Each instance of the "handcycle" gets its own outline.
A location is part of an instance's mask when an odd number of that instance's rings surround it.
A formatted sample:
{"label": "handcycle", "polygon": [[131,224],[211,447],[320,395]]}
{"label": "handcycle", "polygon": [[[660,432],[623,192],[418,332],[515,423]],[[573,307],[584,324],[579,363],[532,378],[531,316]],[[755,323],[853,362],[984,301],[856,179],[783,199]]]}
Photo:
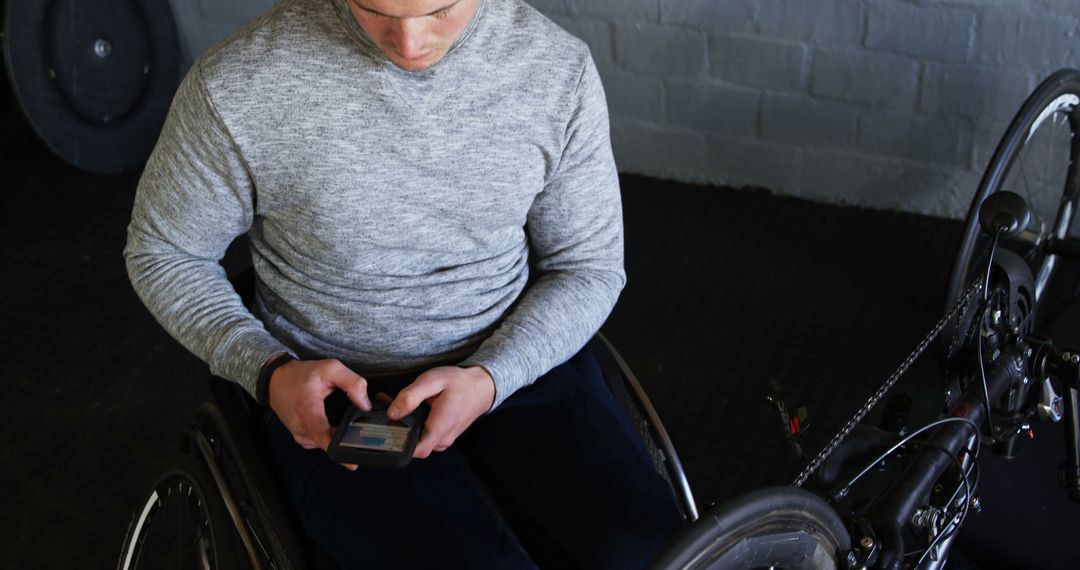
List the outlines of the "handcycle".
{"label": "handcycle", "polygon": [[[623,380],[609,384],[636,421],[690,524],[651,565],[654,570],[682,568],[942,568],[974,502],[978,479],[977,458],[984,442],[1005,455],[1015,453],[1019,435],[1033,419],[1064,421],[1068,455],[1063,476],[1071,500],[1080,501],[1079,351],[1064,348],[1043,334],[1045,322],[1053,316],[1055,300],[1077,294],[1060,272],[1064,259],[1080,260],[1080,242],[1068,235],[1080,198],[1080,175],[1075,166],[1080,155],[1080,71],[1062,70],[1042,83],[1020,109],[990,162],[968,214],[949,289],[946,316],[789,487],[758,490],[699,514],[678,458],[647,398],[614,350],[607,350],[609,366]],[[213,383],[217,404],[203,409],[195,419],[185,443],[185,458],[159,479],[131,524],[121,555],[119,568],[154,568],[163,550],[170,552],[180,568],[286,568],[331,567],[313,544],[305,540],[281,490],[267,474],[251,424],[261,412],[232,385]],[[912,431],[903,426],[864,426],[862,421],[924,351],[940,347],[946,382],[945,415]],[[1030,189],[1044,182],[1057,188],[1049,198]],[[1033,177],[1030,156],[1038,157],[1041,171]]]}
{"label": "handcycle", "polygon": [[[724,568],[942,568],[970,511],[978,508],[978,455],[985,444],[997,455],[1013,457],[1032,421],[1063,422],[1066,460],[1060,474],[1069,500],[1080,502],[1080,348],[1065,346],[1048,336],[1058,304],[1080,293],[1076,277],[1065,271],[1064,263],[1080,261],[1080,240],[1071,234],[1080,196],[1080,71],[1064,69],[1049,76],[1029,97],[1011,123],[985,171],[969,211],[947,290],[946,315],[788,487],[758,490],[708,510],[674,540],[652,565],[653,570]],[[944,415],[911,431],[892,414],[885,414],[882,427],[861,423],[924,351],[935,346],[940,349],[945,389]]]}

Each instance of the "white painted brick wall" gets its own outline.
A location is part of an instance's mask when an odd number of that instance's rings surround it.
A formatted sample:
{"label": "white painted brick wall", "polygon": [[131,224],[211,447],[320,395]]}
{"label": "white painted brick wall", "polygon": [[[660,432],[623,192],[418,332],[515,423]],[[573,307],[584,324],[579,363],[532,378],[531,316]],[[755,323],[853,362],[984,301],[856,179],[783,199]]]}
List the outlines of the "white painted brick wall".
{"label": "white painted brick wall", "polygon": [[[590,45],[608,95],[616,157],[621,171],[703,183],[758,186],[811,199],[959,217],[967,207],[981,173],[1010,118],[1035,84],[1060,67],[1080,67],[1080,0],[526,0]],[[189,59],[270,6],[274,0],[170,0]]]}
{"label": "white painted brick wall", "polygon": [[[964,215],[980,176],[1006,125],[1029,92],[1044,77],[1060,67],[1080,67],[1080,0],[528,0],[591,45],[600,63],[611,110],[616,157],[621,171],[696,182],[758,186],[811,199],[956,217]],[[592,31],[600,20],[612,25],[611,45],[606,36]]]}
{"label": "white painted brick wall", "polygon": [[178,27],[185,71],[197,56],[226,37],[230,33],[268,9],[274,4],[275,0],[168,0]]}
{"label": "white painted brick wall", "polygon": [[931,10],[923,6],[895,0],[874,0],[868,3],[867,29],[863,45],[870,50],[901,54],[929,60],[942,59],[948,61],[964,62],[970,60],[976,17],[975,12],[969,9],[940,5]]}
{"label": "white painted brick wall", "polygon": [[913,109],[918,86],[919,65],[915,60],[887,53],[869,51],[857,48],[819,48],[812,51],[811,84],[807,99],[829,99],[875,107]]}
{"label": "white painted brick wall", "polygon": [[701,77],[707,73],[707,36],[705,32],[681,27],[647,23],[627,23],[617,22],[615,26],[615,54],[618,67],[630,72],[671,77]]}
{"label": "white painted brick wall", "polygon": [[667,117],[671,124],[691,129],[747,138],[754,137],[758,129],[757,119],[761,96],[760,92],[702,80],[669,79],[666,84]]}

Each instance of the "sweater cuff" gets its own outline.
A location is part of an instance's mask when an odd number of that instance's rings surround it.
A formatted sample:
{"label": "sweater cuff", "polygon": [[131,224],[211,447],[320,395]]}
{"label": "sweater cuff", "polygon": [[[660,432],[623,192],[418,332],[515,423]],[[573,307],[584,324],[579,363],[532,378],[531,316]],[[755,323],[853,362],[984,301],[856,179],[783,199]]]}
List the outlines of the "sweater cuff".
{"label": "sweater cuff", "polygon": [[496,409],[509,397],[519,389],[530,383],[521,371],[524,367],[513,361],[505,352],[501,353],[491,350],[485,350],[482,346],[481,349],[458,365],[463,367],[476,366],[483,367],[492,377],[495,387],[495,398],[489,413]]}
{"label": "sweater cuff", "polygon": [[296,360],[293,356],[286,352],[278,354],[261,367],[257,381],[256,392],[256,401],[265,408],[270,408],[269,393],[270,381],[273,374],[278,368]]}
{"label": "sweater cuff", "polygon": [[260,373],[263,367],[274,354],[285,353],[296,359],[296,354],[264,330],[252,330],[240,333],[220,346],[211,365],[211,372],[218,376],[238,383],[254,398],[258,401],[258,382]]}

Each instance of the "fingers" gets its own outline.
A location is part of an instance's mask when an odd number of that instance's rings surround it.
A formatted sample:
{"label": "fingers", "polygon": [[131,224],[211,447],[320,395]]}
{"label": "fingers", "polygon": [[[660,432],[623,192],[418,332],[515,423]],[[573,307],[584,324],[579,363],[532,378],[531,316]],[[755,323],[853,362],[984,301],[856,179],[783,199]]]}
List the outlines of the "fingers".
{"label": "fingers", "polygon": [[314,440],[310,438],[294,434],[294,438],[295,442],[305,449],[313,449],[317,447]]}
{"label": "fingers", "polygon": [[384,392],[377,393],[376,399],[380,402],[388,405],[393,402],[393,398]]}
{"label": "fingers", "polygon": [[332,439],[332,434],[323,404],[322,400],[318,399],[314,399],[303,410],[301,420],[303,424],[303,435],[314,442],[315,446],[326,451]]}
{"label": "fingers", "polygon": [[389,407],[387,414],[390,419],[400,419],[414,412],[419,405],[428,399],[436,396],[444,390],[444,383],[439,375],[433,375],[425,373],[421,375],[412,383],[400,391]]}
{"label": "fingers", "polygon": [[435,407],[428,417],[423,434],[414,451],[413,457],[423,459],[429,457],[433,451],[442,451],[448,448],[456,439],[457,434],[455,433],[456,421],[452,414],[440,407]]}
{"label": "fingers", "polygon": [[339,369],[330,374],[328,378],[333,386],[345,392],[353,404],[362,410],[367,411],[371,411],[371,404],[367,392],[367,381],[362,377],[356,374],[342,364]]}

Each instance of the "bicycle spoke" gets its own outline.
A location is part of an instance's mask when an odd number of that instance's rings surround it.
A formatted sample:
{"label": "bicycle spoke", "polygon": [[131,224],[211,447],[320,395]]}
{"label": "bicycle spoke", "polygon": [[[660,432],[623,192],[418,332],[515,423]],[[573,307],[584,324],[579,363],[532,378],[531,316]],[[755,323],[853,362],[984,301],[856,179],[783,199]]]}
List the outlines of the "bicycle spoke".
{"label": "bicycle spoke", "polygon": [[1037,204],[1033,200],[1028,180],[1025,169],[1025,153],[1021,153],[1019,157],[1019,176],[1024,185],[1026,195],[1029,204],[1033,207]]}

